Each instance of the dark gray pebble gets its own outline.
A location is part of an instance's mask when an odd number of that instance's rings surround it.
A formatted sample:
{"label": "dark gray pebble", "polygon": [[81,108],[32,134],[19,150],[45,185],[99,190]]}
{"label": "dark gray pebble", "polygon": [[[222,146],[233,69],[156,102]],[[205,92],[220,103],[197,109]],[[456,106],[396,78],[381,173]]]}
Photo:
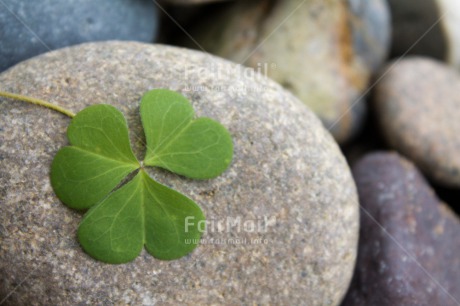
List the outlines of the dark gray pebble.
{"label": "dark gray pebble", "polygon": [[420,173],[411,163],[394,153],[377,153],[368,155],[356,164],[353,172],[358,188],[361,205],[361,224],[358,260],[352,285],[342,306],[372,305],[376,306],[397,305],[459,305],[460,297],[460,241],[459,237],[460,223],[458,217],[439,200]]}

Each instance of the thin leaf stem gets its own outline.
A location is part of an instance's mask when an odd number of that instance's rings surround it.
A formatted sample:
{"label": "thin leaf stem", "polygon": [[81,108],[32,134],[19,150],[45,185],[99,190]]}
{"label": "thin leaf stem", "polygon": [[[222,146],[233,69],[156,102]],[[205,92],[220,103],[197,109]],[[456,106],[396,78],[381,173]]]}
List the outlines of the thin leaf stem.
{"label": "thin leaf stem", "polygon": [[50,109],[61,113],[71,118],[72,118],[76,115],[71,111],[63,108],[54,104],[49,103],[49,102],[34,98],[22,95],[6,92],[0,91],[0,96],[3,97],[8,98],[33,104],[45,107]]}

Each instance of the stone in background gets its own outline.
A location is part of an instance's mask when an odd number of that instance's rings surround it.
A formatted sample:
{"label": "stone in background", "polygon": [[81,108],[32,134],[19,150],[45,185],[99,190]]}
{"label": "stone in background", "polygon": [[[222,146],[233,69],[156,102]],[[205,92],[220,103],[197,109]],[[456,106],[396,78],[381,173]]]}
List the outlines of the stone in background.
{"label": "stone in background", "polygon": [[426,57],[412,57],[388,64],[382,71],[382,78],[375,88],[375,96],[372,104],[382,132],[388,144],[409,158],[432,179],[438,183],[456,188],[460,188],[460,97],[459,93],[460,85],[460,76],[457,71],[443,63]]}
{"label": "stone in background", "polygon": [[442,203],[413,164],[395,153],[378,152],[367,155],[354,166],[353,173],[358,189],[361,207],[360,237],[358,259],[353,282],[342,306],[387,306],[400,305],[411,306],[432,305],[457,306],[460,300],[460,240],[458,239],[460,231],[460,220],[446,205]]}
{"label": "stone in background", "polygon": [[23,0],[1,0],[0,5],[0,72],[23,60],[48,51],[52,49],[56,49],[89,41],[114,40],[134,40],[148,42],[154,41],[157,34],[158,19],[156,7],[152,1],[146,0],[74,0],[70,1],[48,0],[35,1]]}

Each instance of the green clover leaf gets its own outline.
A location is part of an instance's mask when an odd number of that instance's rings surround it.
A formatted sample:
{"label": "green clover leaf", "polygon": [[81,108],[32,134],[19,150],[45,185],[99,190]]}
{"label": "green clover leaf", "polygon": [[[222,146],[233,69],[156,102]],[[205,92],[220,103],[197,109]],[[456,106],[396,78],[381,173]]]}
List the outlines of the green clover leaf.
{"label": "green clover leaf", "polygon": [[[199,206],[189,198],[153,180],[145,171],[134,155],[130,145],[126,120],[121,112],[109,105],[93,105],[77,113],[66,131],[71,145],[63,148],[56,154],[51,167],[51,183],[56,194],[67,206],[77,209],[90,209],[85,215],[78,230],[78,238],[85,251],[94,258],[109,263],[122,263],[131,261],[137,257],[145,245],[147,251],[156,258],[167,260],[176,259],[186,255],[193,250],[202,234],[198,226],[205,218]],[[208,118],[194,119],[194,111],[189,101],[178,93],[163,89],[157,89],[146,93],[141,101],[140,112],[146,137],[147,147],[144,165],[149,166],[157,166],[190,178],[205,179],[216,177],[228,168],[233,156],[233,146],[230,134],[220,123]],[[187,217],[193,217],[193,225],[185,222]],[[132,173],[134,177],[125,183],[127,176]]]}
{"label": "green clover leaf", "polygon": [[[192,106],[185,97],[177,93],[168,91],[152,91],[145,94],[141,102],[141,116],[145,132],[147,144],[147,150],[145,158],[145,164],[151,166],[157,166],[191,178],[204,179],[215,177],[225,171],[232,159],[231,139],[225,127],[210,118],[203,118],[193,119],[195,115]],[[158,109],[164,110],[158,113]]]}

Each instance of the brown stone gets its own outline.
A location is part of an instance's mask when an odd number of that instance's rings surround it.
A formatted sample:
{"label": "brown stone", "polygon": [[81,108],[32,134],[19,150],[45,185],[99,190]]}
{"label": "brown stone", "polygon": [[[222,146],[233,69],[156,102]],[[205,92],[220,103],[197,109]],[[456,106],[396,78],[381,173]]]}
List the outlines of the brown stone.
{"label": "brown stone", "polygon": [[460,139],[458,135],[460,128],[460,96],[458,92],[460,85],[460,76],[455,70],[440,62],[427,58],[415,57],[405,59],[391,63],[382,70],[382,77],[376,87],[375,97],[373,105],[382,131],[389,144],[411,160],[432,179],[449,186],[460,187]]}

